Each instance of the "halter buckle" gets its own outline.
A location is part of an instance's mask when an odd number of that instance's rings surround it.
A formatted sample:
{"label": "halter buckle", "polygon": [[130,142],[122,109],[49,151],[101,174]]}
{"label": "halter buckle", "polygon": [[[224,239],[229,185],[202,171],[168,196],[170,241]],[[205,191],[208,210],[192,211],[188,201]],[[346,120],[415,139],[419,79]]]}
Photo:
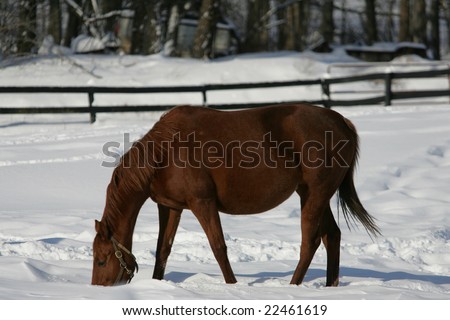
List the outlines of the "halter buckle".
{"label": "halter buckle", "polygon": [[137,273],[138,269],[138,265],[137,265],[135,256],[126,248],[121,244],[113,237],[111,237],[111,241],[112,241],[115,252],[114,251],[115,256],[119,261],[120,267],[121,269],[119,273],[115,282],[116,283],[118,283],[122,278],[124,270],[128,276],[127,284],[128,283],[129,283],[134,276],[134,272],[132,269],[128,268],[128,266],[123,257],[124,256],[121,250],[122,250],[132,258],[135,265],[136,271]]}

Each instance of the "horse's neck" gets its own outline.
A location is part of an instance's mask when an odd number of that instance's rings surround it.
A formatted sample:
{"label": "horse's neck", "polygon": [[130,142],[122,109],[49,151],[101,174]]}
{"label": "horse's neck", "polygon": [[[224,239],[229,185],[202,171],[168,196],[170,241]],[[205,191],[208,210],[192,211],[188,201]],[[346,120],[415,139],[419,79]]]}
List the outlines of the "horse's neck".
{"label": "horse's neck", "polygon": [[131,250],[133,232],[134,234],[134,229],[138,215],[142,206],[145,202],[147,198],[144,194],[137,192],[129,192],[129,194],[121,196],[119,201],[116,200],[117,203],[109,203],[110,207],[108,209],[108,203],[103,217],[107,220],[111,230],[112,236]]}

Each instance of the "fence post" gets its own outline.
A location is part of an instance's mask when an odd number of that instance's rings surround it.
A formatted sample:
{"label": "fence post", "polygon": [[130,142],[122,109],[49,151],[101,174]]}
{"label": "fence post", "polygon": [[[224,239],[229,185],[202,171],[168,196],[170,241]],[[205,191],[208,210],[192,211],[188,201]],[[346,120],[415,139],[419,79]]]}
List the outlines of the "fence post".
{"label": "fence post", "polygon": [[95,123],[96,119],[96,114],[93,110],[94,92],[92,88],[89,88],[88,91],[89,106],[90,112],[90,124]]}
{"label": "fence post", "polygon": [[207,107],[208,103],[207,105],[207,88],[208,87],[204,86],[203,85],[202,89],[201,93],[202,91],[203,106],[206,107]]}
{"label": "fence post", "polygon": [[389,67],[387,71],[386,69],[385,78],[385,106],[389,106],[391,105],[392,97],[392,78],[393,76],[391,71]]}
{"label": "fence post", "polygon": [[328,78],[322,78],[321,81],[322,95],[324,95],[327,97],[324,99],[324,103],[323,103],[325,108],[331,108],[330,88],[330,84]]}

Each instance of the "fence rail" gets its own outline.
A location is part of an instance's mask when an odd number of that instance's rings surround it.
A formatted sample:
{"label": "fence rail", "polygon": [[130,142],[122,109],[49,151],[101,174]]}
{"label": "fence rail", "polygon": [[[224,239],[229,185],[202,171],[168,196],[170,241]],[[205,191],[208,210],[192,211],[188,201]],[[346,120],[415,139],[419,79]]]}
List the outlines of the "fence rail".
{"label": "fence rail", "polygon": [[[405,99],[450,96],[450,89],[434,90],[399,91],[392,92],[392,81],[396,79],[430,78],[448,76],[450,86],[450,67],[445,69],[427,71],[374,73],[347,77],[327,78],[308,80],[254,83],[220,84],[212,84],[191,86],[157,87],[102,87],[98,86],[80,87],[46,86],[8,86],[0,87],[0,94],[5,93],[13,94],[26,93],[68,93],[87,94],[89,104],[85,107],[0,107],[0,114],[78,113],[86,113],[90,114],[91,123],[95,122],[97,113],[110,112],[126,112],[161,111],[169,109],[174,105],[103,106],[93,106],[95,94],[122,94],[155,93],[201,93],[204,106],[219,109],[249,108],[284,102],[309,102],[323,105],[328,108],[334,106],[347,106],[379,104],[384,102],[386,106],[391,105],[392,100]],[[323,98],[319,100],[307,101],[278,101],[259,103],[208,104],[206,92],[228,90],[240,90],[300,86],[320,86]],[[384,80],[384,94],[379,96],[361,99],[341,100],[332,100],[330,85],[375,80]]]}

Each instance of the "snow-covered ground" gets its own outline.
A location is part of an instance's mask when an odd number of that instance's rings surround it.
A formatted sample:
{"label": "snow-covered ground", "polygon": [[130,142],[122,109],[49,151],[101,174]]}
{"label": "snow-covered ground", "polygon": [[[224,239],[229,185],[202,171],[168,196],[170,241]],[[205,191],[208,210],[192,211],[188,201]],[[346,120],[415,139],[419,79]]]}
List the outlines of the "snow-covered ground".
{"label": "snow-covered ground", "polygon": [[[264,214],[243,217],[221,216],[231,262],[238,280],[236,285],[226,285],[199,224],[190,212],[184,212],[163,281],[151,280],[158,230],[156,205],[149,201],[142,209],[135,229],[133,250],[141,269],[129,285],[110,288],[90,286],[94,220],[102,217],[106,188],[113,169],[102,166],[102,162],[112,160],[101,152],[106,142],[117,141],[124,145],[124,135],[133,140],[144,134],[162,113],[120,114],[99,114],[95,124],[89,124],[87,115],[1,115],[0,123],[0,299],[303,299],[450,299],[450,105],[447,98],[434,101],[407,103],[386,108],[382,106],[335,108],[356,123],[361,139],[361,155],[356,180],[359,196],[366,207],[377,219],[384,236],[373,240],[361,229],[349,231],[341,218],[342,237],[340,287],[325,288],[326,257],[324,248],[320,247],[301,286],[290,286],[289,282],[299,257],[300,229],[299,199],[294,196],[280,206]],[[158,57],[70,56],[71,60],[45,57],[0,69],[0,85],[128,85],[132,86],[207,83],[227,83],[314,78],[323,76],[332,62],[351,62],[350,58],[339,55],[323,55],[285,53],[277,55],[252,55],[207,62]],[[317,88],[280,90],[247,93],[232,92],[214,99],[274,101],[274,95],[293,96],[300,100],[321,96]],[[86,103],[86,97],[35,95],[21,96],[1,95],[0,105],[73,105],[77,98],[81,106]],[[176,98],[181,103],[200,103],[200,97],[181,95]],[[413,83],[396,83],[401,87],[423,86],[425,80]],[[447,79],[437,79],[432,85],[436,88],[448,85]],[[158,101],[158,97],[140,96],[141,101]],[[105,97],[105,102],[118,101],[123,97]],[[353,85],[352,90],[367,90]]]}

